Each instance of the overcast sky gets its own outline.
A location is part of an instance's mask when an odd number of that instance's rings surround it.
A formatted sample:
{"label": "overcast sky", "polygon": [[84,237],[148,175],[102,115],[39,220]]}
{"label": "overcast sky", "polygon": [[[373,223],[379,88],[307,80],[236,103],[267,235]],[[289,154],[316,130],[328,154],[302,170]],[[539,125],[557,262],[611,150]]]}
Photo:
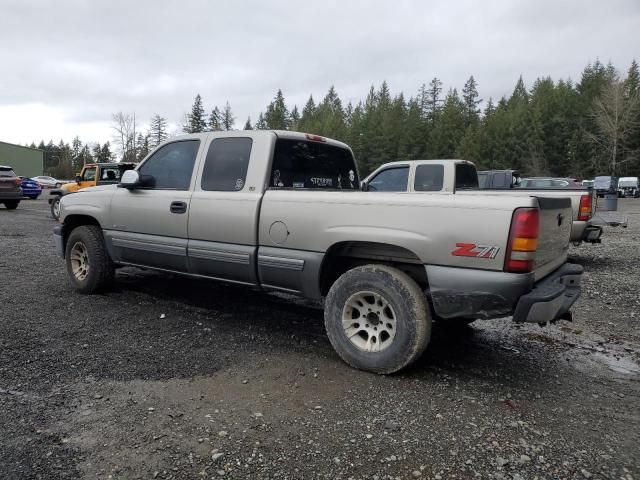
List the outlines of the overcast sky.
{"label": "overcast sky", "polygon": [[421,84],[436,76],[448,87],[461,87],[472,73],[478,82],[481,98],[508,96],[521,73],[528,87],[538,76],[579,79],[584,66],[598,57],[603,62],[611,61],[620,70],[626,71],[633,58],[640,60],[640,0],[583,1],[576,0],[410,1],[258,1],[60,0],[54,1],[0,0],[0,140],[17,143],[54,139],[69,141],[78,134],[84,142],[111,140],[110,115],[116,111],[135,112],[143,125],[156,112],[178,125],[198,92],[202,95],[206,111],[229,100],[236,117],[236,128],[241,128],[250,114],[253,122],[280,87],[289,105],[303,106],[310,93],[319,100],[333,84],[344,102],[362,99],[371,85],[387,80],[393,92],[413,96]]}

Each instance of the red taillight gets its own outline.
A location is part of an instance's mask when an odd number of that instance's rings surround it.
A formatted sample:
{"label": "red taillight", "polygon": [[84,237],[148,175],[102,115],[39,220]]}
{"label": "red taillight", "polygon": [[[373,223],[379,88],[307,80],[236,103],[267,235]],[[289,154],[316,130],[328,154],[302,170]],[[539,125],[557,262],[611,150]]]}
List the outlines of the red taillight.
{"label": "red taillight", "polygon": [[306,134],[305,135],[308,140],[322,142],[326,142],[326,139],[323,137],[318,135]]}
{"label": "red taillight", "polygon": [[504,265],[504,270],[508,272],[524,273],[531,272],[534,268],[539,232],[539,210],[536,208],[517,208],[514,213],[512,219]]}
{"label": "red taillight", "polygon": [[592,202],[592,194],[581,195],[580,201],[578,219],[580,221],[587,221],[591,218],[593,205]]}
{"label": "red taillight", "polygon": [[13,180],[14,185],[19,186],[22,184],[22,180],[20,178],[16,177]]}

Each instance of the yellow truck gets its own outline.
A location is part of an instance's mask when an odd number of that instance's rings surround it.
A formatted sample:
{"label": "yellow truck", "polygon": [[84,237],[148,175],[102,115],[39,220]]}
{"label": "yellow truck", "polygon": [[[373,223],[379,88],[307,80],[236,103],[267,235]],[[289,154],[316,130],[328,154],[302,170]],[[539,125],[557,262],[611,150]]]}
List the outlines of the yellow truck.
{"label": "yellow truck", "polygon": [[51,190],[51,195],[49,201],[52,217],[57,220],[60,215],[60,211],[59,206],[61,197],[76,192],[81,189],[101,185],[118,184],[123,172],[135,168],[138,163],[122,162],[120,163],[93,163],[84,165],[81,172],[77,174],[74,182],[63,184],[60,188]]}

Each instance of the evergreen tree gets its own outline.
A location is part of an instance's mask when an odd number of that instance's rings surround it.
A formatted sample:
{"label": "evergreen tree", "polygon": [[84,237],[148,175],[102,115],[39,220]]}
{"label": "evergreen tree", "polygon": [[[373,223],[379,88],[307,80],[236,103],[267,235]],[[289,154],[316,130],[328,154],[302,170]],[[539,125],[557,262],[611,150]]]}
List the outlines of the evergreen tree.
{"label": "evergreen tree", "polygon": [[436,76],[430,81],[429,87],[427,91],[426,106],[426,118],[430,120],[433,123],[438,115],[442,101],[440,97],[442,90],[442,83]]}
{"label": "evergreen tree", "polygon": [[153,148],[165,141],[168,137],[167,132],[167,123],[166,119],[158,114],[156,114],[151,118],[150,125],[148,134],[149,138],[149,144],[151,148]]}
{"label": "evergreen tree", "polygon": [[187,133],[197,133],[205,131],[207,126],[204,115],[204,110],[200,94],[197,94],[194,101],[191,112],[188,116],[188,124],[184,126],[184,131]]}
{"label": "evergreen tree", "polygon": [[315,113],[315,130],[311,133],[315,133],[340,140],[344,140],[346,136],[345,114],[342,105],[341,101],[334,87],[332,85],[324,98],[320,103]]}
{"label": "evergreen tree", "polygon": [[243,129],[244,130],[253,130],[253,128],[251,123],[251,119],[252,118],[248,117]]}
{"label": "evergreen tree", "polygon": [[137,161],[139,162],[145,158],[148,154],[150,150],[149,145],[149,135],[143,135],[140,132],[137,137],[136,142]]}
{"label": "evergreen tree", "polygon": [[234,123],[236,118],[233,116],[231,108],[229,102],[227,101],[224,109],[221,116],[221,127],[226,131],[233,130]]}
{"label": "evergreen tree", "polygon": [[303,108],[302,113],[299,124],[299,128],[301,131],[310,132],[316,131],[316,106],[312,95],[310,95],[308,100]]}
{"label": "evergreen tree", "polygon": [[462,93],[465,110],[465,127],[475,126],[479,119],[480,110],[478,105],[483,101],[479,97],[477,87],[477,83],[472,74],[465,84]]}
{"label": "evergreen tree", "polygon": [[282,91],[279,89],[272,102],[268,105],[264,116],[264,120],[268,129],[287,130],[290,124],[290,118],[288,109],[287,109]]}
{"label": "evergreen tree", "polygon": [[102,147],[100,150],[100,154],[98,159],[96,159],[100,162],[112,162],[113,160],[113,155],[110,149],[110,143],[106,142]]}
{"label": "evergreen tree", "polygon": [[627,95],[631,96],[637,93],[640,89],[640,70],[638,64],[634,58],[630,67],[628,71],[626,81],[625,79],[625,84]]}
{"label": "evergreen tree", "polygon": [[208,126],[208,131],[222,131],[224,127],[222,123],[223,119],[223,115],[222,114],[217,106],[215,106],[211,113],[209,117]]}
{"label": "evergreen tree", "polygon": [[293,109],[291,110],[290,117],[290,128],[295,131],[299,130],[301,116],[300,115],[297,105],[294,105]]}
{"label": "evergreen tree", "polygon": [[83,145],[78,136],[77,136],[72,140],[71,149],[71,155],[72,169],[79,172],[84,164],[81,154],[83,149]]}
{"label": "evergreen tree", "polygon": [[262,112],[260,112],[258,118],[258,119],[255,125],[255,129],[258,130],[263,130],[268,129],[268,127],[265,120]]}

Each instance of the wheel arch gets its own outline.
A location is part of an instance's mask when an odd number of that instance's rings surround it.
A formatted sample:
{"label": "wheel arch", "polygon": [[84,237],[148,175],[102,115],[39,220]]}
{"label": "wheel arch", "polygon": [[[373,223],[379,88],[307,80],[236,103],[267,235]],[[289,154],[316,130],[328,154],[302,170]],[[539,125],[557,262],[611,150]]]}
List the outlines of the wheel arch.
{"label": "wheel arch", "polygon": [[407,248],[387,243],[363,241],[342,241],[332,245],[326,252],[321,265],[319,275],[319,289],[322,296],[326,295],[333,284],[343,273],[358,266],[375,263],[392,266],[407,273],[424,291],[428,286],[428,281],[426,271],[422,262],[416,254]]}
{"label": "wheel arch", "polygon": [[80,226],[89,225],[101,226],[97,219],[89,215],[79,214],[72,214],[66,216],[64,220],[63,229],[63,251],[65,251],[68,238],[72,231]]}

